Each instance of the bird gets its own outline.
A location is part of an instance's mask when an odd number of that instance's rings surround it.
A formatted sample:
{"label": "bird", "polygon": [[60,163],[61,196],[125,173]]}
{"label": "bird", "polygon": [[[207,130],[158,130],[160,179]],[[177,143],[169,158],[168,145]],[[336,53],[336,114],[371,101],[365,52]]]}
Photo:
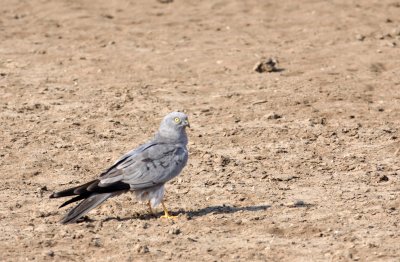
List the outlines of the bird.
{"label": "bird", "polygon": [[179,175],[188,162],[188,148],[187,150],[188,138],[185,128],[190,127],[188,117],[185,113],[179,112],[173,112],[166,115],[163,119],[158,130],[152,139],[127,153],[121,157],[111,166],[100,174],[98,178],[87,183],[50,194],[50,198],[73,197],[62,204],[59,208],[61,208],[77,201],[82,201],[70,210],[62,219],[59,223],[66,224],[75,223],[83,216],[110,198],[131,191],[140,202],[146,202],[152,214],[154,214],[153,209],[161,203],[164,211],[163,218],[174,218],[168,211],[163,200],[165,183]]}

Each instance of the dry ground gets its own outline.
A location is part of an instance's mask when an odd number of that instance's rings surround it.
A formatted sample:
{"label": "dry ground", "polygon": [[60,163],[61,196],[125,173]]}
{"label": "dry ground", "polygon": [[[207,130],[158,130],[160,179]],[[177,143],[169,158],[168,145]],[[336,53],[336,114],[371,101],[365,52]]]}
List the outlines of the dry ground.
{"label": "dry ground", "polygon": [[[161,3],[156,0],[129,1],[125,0],[97,1],[2,0],[0,7],[0,164],[1,168],[0,201],[0,261],[46,260],[65,261],[279,261],[399,261],[400,253],[399,213],[400,207],[399,121],[400,117],[400,2],[395,0],[350,1],[346,0],[322,1],[311,0],[297,1],[216,1],[176,0],[171,3]],[[47,199],[51,192],[92,179],[121,155],[149,138],[165,114],[176,109],[188,112],[191,122],[189,163],[182,175],[167,185],[167,199],[170,209],[180,217],[173,222],[148,216],[146,206],[139,203],[129,194],[111,200],[91,213],[86,222],[64,226],[57,223],[67,210],[57,208],[63,200]],[[263,57],[277,57],[280,63],[278,72],[258,73],[253,71],[253,65]]]}

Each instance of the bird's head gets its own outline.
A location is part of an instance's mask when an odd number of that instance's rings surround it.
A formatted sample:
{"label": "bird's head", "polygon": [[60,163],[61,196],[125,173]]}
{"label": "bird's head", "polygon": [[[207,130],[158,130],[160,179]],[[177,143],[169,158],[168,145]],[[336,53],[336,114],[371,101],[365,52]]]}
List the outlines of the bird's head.
{"label": "bird's head", "polygon": [[161,124],[161,126],[164,126],[169,128],[178,130],[183,129],[190,126],[187,115],[181,112],[172,112],[165,116]]}
{"label": "bird's head", "polygon": [[181,135],[182,133],[186,134],[185,131],[186,127],[190,127],[190,126],[187,115],[181,112],[172,112],[165,116],[161,123],[159,130],[159,135],[160,135],[166,138],[170,138],[172,139],[177,138],[177,135]]}

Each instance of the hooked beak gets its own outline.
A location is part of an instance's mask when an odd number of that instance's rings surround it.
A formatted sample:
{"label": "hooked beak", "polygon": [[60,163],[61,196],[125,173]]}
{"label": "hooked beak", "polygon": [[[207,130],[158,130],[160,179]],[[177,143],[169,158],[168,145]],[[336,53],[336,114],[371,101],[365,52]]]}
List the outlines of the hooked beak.
{"label": "hooked beak", "polygon": [[184,120],[184,123],[185,127],[189,127],[190,129],[190,124],[188,120]]}

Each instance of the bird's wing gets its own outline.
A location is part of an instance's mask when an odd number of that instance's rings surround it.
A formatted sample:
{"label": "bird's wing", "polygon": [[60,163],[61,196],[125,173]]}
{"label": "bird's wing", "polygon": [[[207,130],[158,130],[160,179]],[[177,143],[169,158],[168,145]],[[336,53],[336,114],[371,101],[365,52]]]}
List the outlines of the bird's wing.
{"label": "bird's wing", "polygon": [[139,147],[128,152],[121,157],[111,166],[100,174],[100,178],[106,178],[120,175],[120,171],[117,167],[121,164],[127,161],[129,161],[129,159],[134,159],[137,155],[141,153],[145,150],[157,144],[156,142],[149,142],[139,146]]}
{"label": "bird's wing", "polygon": [[110,168],[101,174],[99,186],[107,187],[109,185],[118,182],[129,184],[131,189],[141,189],[155,186],[166,182],[179,174],[186,164],[188,158],[188,154],[185,146],[180,144],[158,143],[150,143],[140,151],[130,155],[128,154]]}

